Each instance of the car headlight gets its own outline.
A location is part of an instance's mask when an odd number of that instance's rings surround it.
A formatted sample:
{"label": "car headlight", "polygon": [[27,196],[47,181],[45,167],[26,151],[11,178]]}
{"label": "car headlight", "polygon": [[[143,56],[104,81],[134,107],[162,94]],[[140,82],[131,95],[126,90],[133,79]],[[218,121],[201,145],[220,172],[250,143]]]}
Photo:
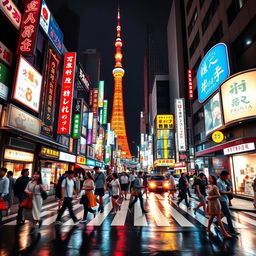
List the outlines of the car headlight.
{"label": "car headlight", "polygon": [[149,188],[153,189],[154,187],[155,189],[156,185],[154,182],[150,182],[149,184]]}
{"label": "car headlight", "polygon": [[169,188],[169,182],[165,182],[163,185],[163,187],[168,188]]}

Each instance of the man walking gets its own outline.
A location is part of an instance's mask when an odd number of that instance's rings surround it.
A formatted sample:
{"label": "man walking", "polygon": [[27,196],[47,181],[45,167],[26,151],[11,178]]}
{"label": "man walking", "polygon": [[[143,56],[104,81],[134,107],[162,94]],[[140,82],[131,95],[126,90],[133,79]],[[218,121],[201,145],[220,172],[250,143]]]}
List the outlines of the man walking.
{"label": "man walking", "polygon": [[227,184],[226,186],[225,180],[227,180],[229,175],[228,171],[223,170],[220,175],[220,177],[217,181],[217,185],[219,189],[221,196],[219,200],[221,205],[222,212],[223,214],[227,219],[229,230],[230,235],[235,236],[239,235],[241,233],[239,233],[235,230],[233,226],[232,219],[229,207],[229,202],[228,195],[233,193],[232,192],[227,190]]}
{"label": "man walking", "polygon": [[143,172],[140,171],[138,174],[138,177],[135,178],[134,185],[134,189],[136,192],[135,198],[130,204],[128,208],[128,209],[130,213],[133,206],[137,201],[139,197],[141,209],[143,214],[147,213],[144,208],[143,201],[142,192],[143,186],[143,182],[142,178],[143,176]]}
{"label": "man walking", "polygon": [[58,213],[58,215],[56,219],[56,224],[62,225],[61,218],[62,216],[67,207],[68,208],[70,216],[75,224],[77,224],[80,222],[79,221],[76,217],[73,211],[73,207],[72,202],[73,198],[73,194],[75,194],[75,197],[77,197],[77,193],[75,189],[74,172],[71,170],[70,169],[67,173],[67,178],[66,178],[62,181],[61,188],[61,199],[63,202],[62,206]]}
{"label": "man walking", "polygon": [[[6,203],[7,199],[8,201],[9,185],[9,179],[5,176],[7,171],[7,169],[2,167],[1,169],[0,167],[0,202],[4,201]],[[2,210],[0,210],[0,228],[2,225]]]}
{"label": "man walking", "polygon": [[134,187],[134,182],[137,176],[136,175],[134,169],[131,174],[129,176],[130,192],[131,192]]}
{"label": "man walking", "polygon": [[7,177],[9,180],[9,189],[8,204],[8,208],[7,213],[9,216],[11,212],[11,208],[13,204],[14,194],[14,187],[15,181],[13,177],[13,173],[12,171],[8,171],[7,173]]}
{"label": "man walking", "polygon": [[188,202],[187,195],[187,181],[185,175],[185,173],[181,173],[181,176],[179,180],[179,195],[180,199],[178,200],[177,205],[179,206],[180,203],[185,199],[186,206],[189,208],[190,208],[190,206]]}
{"label": "man walking", "polygon": [[[14,188],[14,194],[18,199],[20,204],[26,197],[26,193],[24,191],[27,185],[30,180],[29,175],[29,169],[23,169],[21,172],[21,177],[18,178],[15,183]],[[23,208],[19,206],[17,217],[17,224],[21,224],[25,222],[23,215]]]}
{"label": "man walking", "polygon": [[99,206],[98,211],[100,211],[100,213],[103,213],[104,209],[103,202],[103,197],[105,193],[106,189],[106,179],[105,175],[101,172],[99,167],[96,166],[93,168],[95,172],[94,177],[95,189],[95,193],[94,193],[96,197],[100,197],[98,198]]}

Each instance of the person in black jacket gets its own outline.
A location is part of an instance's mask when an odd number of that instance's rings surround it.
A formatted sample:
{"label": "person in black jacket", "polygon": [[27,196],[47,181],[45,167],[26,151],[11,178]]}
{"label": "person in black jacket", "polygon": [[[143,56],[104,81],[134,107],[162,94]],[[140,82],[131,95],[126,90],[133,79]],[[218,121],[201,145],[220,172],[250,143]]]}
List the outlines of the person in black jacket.
{"label": "person in black jacket", "polygon": [[[21,177],[18,178],[15,183],[14,188],[14,195],[19,199],[19,203],[21,203],[27,196],[25,192],[24,191],[27,185],[30,180],[29,175],[29,169],[23,169],[21,172]],[[19,206],[17,217],[17,224],[20,224],[24,223],[23,210],[23,208]]]}
{"label": "person in black jacket", "polygon": [[179,180],[179,195],[180,199],[178,200],[177,205],[179,206],[180,203],[185,199],[186,206],[189,208],[190,208],[190,206],[188,202],[187,195],[187,189],[188,181],[187,181],[185,173],[181,173],[181,176]]}

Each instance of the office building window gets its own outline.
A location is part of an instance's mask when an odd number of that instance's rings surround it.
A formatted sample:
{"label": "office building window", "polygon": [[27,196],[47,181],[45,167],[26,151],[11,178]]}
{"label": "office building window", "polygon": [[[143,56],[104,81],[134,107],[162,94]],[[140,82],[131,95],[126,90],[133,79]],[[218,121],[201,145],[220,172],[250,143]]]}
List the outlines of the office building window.
{"label": "office building window", "polygon": [[190,22],[188,26],[188,37],[190,35],[197,20],[198,16],[197,10],[196,8],[193,14]]}
{"label": "office building window", "polygon": [[223,37],[223,31],[222,22],[219,23],[221,24],[219,24],[211,37],[208,42],[204,49],[204,54],[206,54],[209,49],[217,43],[219,43],[221,38]]}
{"label": "office building window", "polygon": [[199,31],[198,31],[189,49],[190,58],[192,58],[193,55],[200,42]]}
{"label": "office building window", "polygon": [[186,6],[186,14],[188,15],[192,5],[193,1],[194,0],[188,0],[188,2]]}
{"label": "office building window", "polygon": [[205,1],[205,0],[199,0],[200,6],[201,9],[203,5]]}
{"label": "office building window", "polygon": [[230,26],[234,20],[239,12],[240,12],[241,8],[244,6],[247,1],[248,0],[233,0],[230,5],[227,11],[228,23]]}
{"label": "office building window", "polygon": [[195,77],[197,74],[198,68],[200,64],[201,60],[201,56],[200,55],[196,62],[193,68],[194,74]]}
{"label": "office building window", "polygon": [[218,8],[219,4],[219,0],[212,0],[212,1],[207,11],[202,23],[202,29],[203,35],[204,33],[208,27],[213,18],[215,13]]}

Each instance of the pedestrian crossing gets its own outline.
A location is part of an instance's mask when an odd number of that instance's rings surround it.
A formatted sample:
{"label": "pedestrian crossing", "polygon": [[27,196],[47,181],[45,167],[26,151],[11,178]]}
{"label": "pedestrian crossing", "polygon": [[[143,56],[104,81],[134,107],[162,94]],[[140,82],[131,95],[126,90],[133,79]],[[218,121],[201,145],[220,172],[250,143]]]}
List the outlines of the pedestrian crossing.
{"label": "pedestrian crossing", "polygon": [[[178,207],[175,201],[168,200],[167,194],[160,194],[150,193],[147,200],[144,199],[145,207],[148,212],[146,215],[142,213],[139,200],[134,204],[134,208],[131,213],[128,210],[130,199],[130,195],[127,196],[127,200],[123,200],[120,211],[113,215],[112,204],[108,195],[105,195],[104,200],[104,212],[102,213],[97,212],[95,219],[89,212],[87,226],[95,227],[99,227],[104,225],[108,225],[112,227],[124,226],[137,227],[176,227],[188,228],[207,227],[208,223],[208,219],[203,214],[202,210],[198,210],[196,214],[194,214],[193,210],[187,208],[182,202]],[[234,226],[240,229],[251,228],[255,228],[256,224],[256,213],[248,212],[237,212],[231,211]],[[41,216],[43,220],[43,226],[48,226],[55,223],[57,215],[57,202],[52,202],[43,206]],[[79,202],[79,200],[74,200],[73,209],[78,219],[82,219],[83,215],[83,207]],[[16,225],[16,213],[3,218],[3,224],[6,226],[11,226]],[[65,211],[62,217],[63,226],[67,227],[73,225],[73,221],[69,217],[68,211]],[[198,202],[193,198],[190,204],[194,207]],[[226,218],[223,218],[223,222],[227,224]]]}

